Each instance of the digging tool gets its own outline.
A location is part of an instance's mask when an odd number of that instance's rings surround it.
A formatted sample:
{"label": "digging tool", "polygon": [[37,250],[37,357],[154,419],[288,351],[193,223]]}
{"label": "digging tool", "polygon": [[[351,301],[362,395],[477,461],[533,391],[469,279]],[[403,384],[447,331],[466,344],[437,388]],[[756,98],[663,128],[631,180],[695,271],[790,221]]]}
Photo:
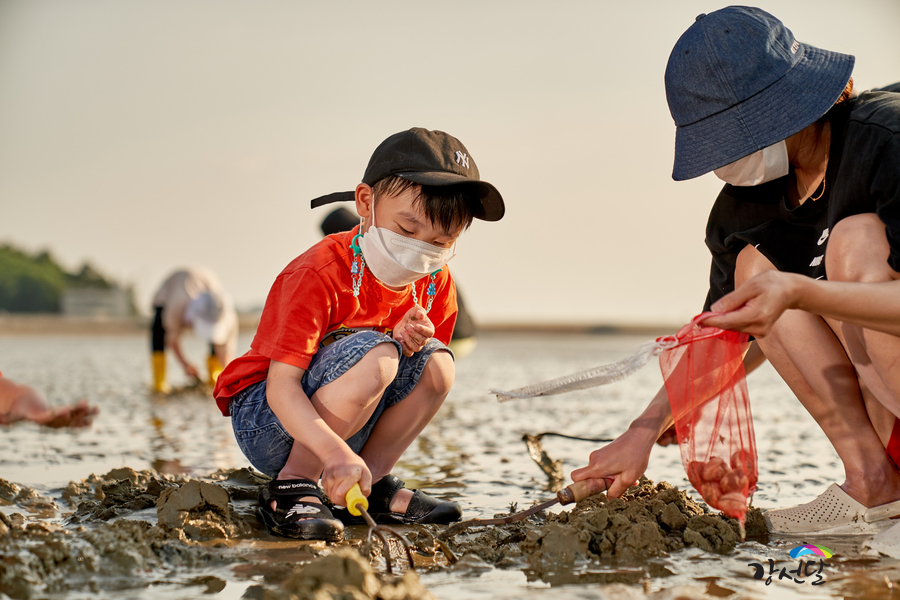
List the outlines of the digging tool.
{"label": "digging tool", "polygon": [[370,553],[373,535],[379,538],[383,544],[387,573],[392,575],[392,563],[390,546],[386,533],[399,540],[405,551],[409,564],[410,570],[415,570],[411,548],[405,537],[389,526],[376,524],[367,511],[369,505],[366,497],[362,493],[358,483],[353,485],[346,495],[346,507],[349,513],[354,516],[362,516],[369,527],[366,540],[365,551],[367,559]]}
{"label": "digging tool", "polygon": [[558,503],[563,506],[580,501],[588,497],[607,491],[614,480],[613,478],[605,478],[601,479],[587,479],[573,483],[557,492],[556,497],[527,509],[505,517],[490,519],[471,519],[454,524],[441,533],[438,537],[445,540],[468,527],[502,525],[522,520],[532,515],[540,512]]}

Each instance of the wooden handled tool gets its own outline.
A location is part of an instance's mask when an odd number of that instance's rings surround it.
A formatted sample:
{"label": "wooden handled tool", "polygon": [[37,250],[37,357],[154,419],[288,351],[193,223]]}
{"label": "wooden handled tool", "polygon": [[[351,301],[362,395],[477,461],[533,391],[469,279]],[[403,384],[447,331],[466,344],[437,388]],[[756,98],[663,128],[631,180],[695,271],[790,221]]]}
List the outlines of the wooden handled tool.
{"label": "wooden handled tool", "polygon": [[584,499],[591,496],[607,491],[613,482],[614,478],[604,478],[602,479],[587,479],[573,483],[557,492],[556,497],[527,509],[505,517],[492,519],[472,519],[454,524],[439,535],[438,539],[447,539],[458,532],[470,527],[477,526],[502,525],[522,520],[532,515],[542,511],[558,503],[564,506]]}
{"label": "wooden handled tool", "polygon": [[615,479],[587,479],[573,483],[557,492],[557,499],[561,505],[565,506],[572,503],[576,503],[588,497],[607,491]]}

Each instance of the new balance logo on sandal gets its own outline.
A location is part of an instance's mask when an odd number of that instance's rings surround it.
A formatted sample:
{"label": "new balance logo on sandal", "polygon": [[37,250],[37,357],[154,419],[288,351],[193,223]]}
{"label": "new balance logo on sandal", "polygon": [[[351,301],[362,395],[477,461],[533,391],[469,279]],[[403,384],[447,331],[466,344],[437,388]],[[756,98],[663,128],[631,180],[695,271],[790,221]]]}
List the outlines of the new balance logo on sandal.
{"label": "new balance logo on sandal", "polygon": [[285,518],[289,518],[293,515],[318,514],[321,510],[319,508],[307,505],[296,504],[287,513]]}

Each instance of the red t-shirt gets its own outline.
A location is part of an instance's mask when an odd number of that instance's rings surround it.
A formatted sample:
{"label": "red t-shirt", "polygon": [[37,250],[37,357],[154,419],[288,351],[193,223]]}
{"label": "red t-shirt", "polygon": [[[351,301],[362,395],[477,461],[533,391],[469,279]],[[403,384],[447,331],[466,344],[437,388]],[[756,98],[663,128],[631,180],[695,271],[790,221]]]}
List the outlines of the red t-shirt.
{"label": "red t-shirt", "polygon": [[[340,337],[342,329],[373,329],[390,335],[394,326],[414,306],[410,286],[398,292],[387,288],[366,268],[358,297],[353,297],[350,271],[353,255],[349,247],[358,227],[350,231],[328,236],[295,259],[279,274],[268,295],[255,336],[247,353],[231,362],[217,378],[214,395],[222,414],[228,416],[229,399],[248,386],[266,379],[270,361],[275,360],[306,370],[319,348]],[[435,276],[436,293],[429,316],[435,327],[435,338],[449,345],[457,314],[457,303],[455,286],[447,266]],[[427,305],[426,290],[430,279],[426,277],[414,283],[420,303]]]}

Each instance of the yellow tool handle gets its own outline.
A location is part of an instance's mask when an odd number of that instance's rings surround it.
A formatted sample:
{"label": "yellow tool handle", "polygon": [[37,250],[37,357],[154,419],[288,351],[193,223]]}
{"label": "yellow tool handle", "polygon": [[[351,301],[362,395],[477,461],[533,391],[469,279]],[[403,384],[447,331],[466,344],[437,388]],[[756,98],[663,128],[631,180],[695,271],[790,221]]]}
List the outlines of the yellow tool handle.
{"label": "yellow tool handle", "polygon": [[361,505],[363,509],[368,510],[368,502],[366,497],[362,493],[359,484],[355,483],[347,493],[345,499],[346,503],[346,507],[349,513],[354,516],[361,516],[361,513],[357,505]]}
{"label": "yellow tool handle", "polygon": [[607,491],[613,482],[613,478],[606,478],[602,479],[587,479],[573,483],[558,492],[557,497],[561,505],[565,505],[580,501],[588,497]]}

